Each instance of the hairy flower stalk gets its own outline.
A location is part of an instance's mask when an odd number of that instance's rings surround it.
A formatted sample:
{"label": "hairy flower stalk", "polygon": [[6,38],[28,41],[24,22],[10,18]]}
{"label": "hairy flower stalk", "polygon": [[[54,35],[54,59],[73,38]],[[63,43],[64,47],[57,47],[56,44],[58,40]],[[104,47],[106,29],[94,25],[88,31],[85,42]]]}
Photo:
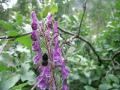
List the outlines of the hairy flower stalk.
{"label": "hairy flower stalk", "polygon": [[[58,27],[58,23],[59,22],[55,21],[53,23],[52,14],[48,13],[48,17],[47,15],[46,20],[45,26],[42,22],[42,21],[39,23],[35,13],[33,10],[32,15],[32,23],[31,28],[32,26],[33,32],[31,34],[31,38],[33,42],[32,46],[32,50],[36,52],[36,54],[34,58],[34,63],[37,64],[41,62],[41,65],[39,66],[40,74],[37,78],[37,87],[38,87],[42,90],[57,90],[56,82],[54,74],[55,70],[54,70],[53,66],[57,68],[58,66],[60,70],[61,71],[63,83],[62,90],[68,90],[67,80],[68,74],[69,76],[69,71],[65,64],[61,49],[59,45],[59,41],[58,36],[59,36]],[[43,38],[45,41],[46,48],[48,52],[43,54],[42,55],[42,51],[40,45],[40,40],[38,34],[38,28],[41,34],[42,34]],[[44,28],[42,27],[46,26],[46,28]],[[53,41],[52,38],[52,34],[53,36]],[[54,45],[52,44],[50,43],[54,43]]]}

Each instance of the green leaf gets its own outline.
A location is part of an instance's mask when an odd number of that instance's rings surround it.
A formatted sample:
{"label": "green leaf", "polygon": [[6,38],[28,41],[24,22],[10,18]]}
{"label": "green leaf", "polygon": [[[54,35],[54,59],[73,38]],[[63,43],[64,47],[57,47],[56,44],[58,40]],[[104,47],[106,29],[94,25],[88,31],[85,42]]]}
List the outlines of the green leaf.
{"label": "green leaf", "polygon": [[103,84],[102,83],[99,87],[99,90],[108,90],[112,88],[113,87],[109,84],[105,84],[107,83]]}
{"label": "green leaf", "polygon": [[50,11],[52,14],[57,13],[58,12],[58,8],[57,4],[55,4],[51,6]]}
{"label": "green leaf", "polygon": [[0,61],[0,72],[3,71],[8,70],[8,67],[2,63]]}
{"label": "green leaf", "polygon": [[28,36],[24,36],[16,39],[16,41],[17,41],[27,47],[30,48],[32,47],[32,41],[30,35],[26,35]]}
{"label": "green leaf", "polygon": [[5,20],[0,20],[0,28],[3,28],[5,30],[10,31],[8,30],[15,31],[16,30],[15,26],[11,23],[9,22],[3,21]]}
{"label": "green leaf", "polygon": [[30,65],[28,63],[24,63],[23,65],[22,63],[21,72],[21,79],[22,81],[26,81],[27,80],[29,84],[33,84],[35,81],[35,74],[32,70],[28,70],[30,69]]}
{"label": "green leaf", "polygon": [[85,88],[84,86],[85,90],[97,90],[91,86],[85,86]]}
{"label": "green leaf", "polygon": [[22,15],[17,13],[16,18],[17,24],[21,25],[23,22],[23,20]]}
{"label": "green leaf", "polygon": [[7,34],[9,36],[14,36],[19,34],[20,33],[16,30],[17,31],[8,31]]}
{"label": "green leaf", "polygon": [[7,74],[4,76],[8,76],[8,78],[2,78],[4,79],[0,81],[0,90],[8,90],[12,87],[19,81],[20,77],[20,75],[18,74]]}
{"label": "green leaf", "polygon": [[119,84],[119,80],[115,75],[111,74],[110,74],[106,76],[106,81],[110,83],[111,83],[111,81],[116,83]]}
{"label": "green leaf", "polygon": [[10,90],[24,90],[22,88],[28,85],[28,83],[24,83],[20,84],[11,88]]}
{"label": "green leaf", "polygon": [[49,6],[45,7],[43,10],[43,14],[42,12],[43,16],[42,14],[43,18],[45,18],[50,10]]}

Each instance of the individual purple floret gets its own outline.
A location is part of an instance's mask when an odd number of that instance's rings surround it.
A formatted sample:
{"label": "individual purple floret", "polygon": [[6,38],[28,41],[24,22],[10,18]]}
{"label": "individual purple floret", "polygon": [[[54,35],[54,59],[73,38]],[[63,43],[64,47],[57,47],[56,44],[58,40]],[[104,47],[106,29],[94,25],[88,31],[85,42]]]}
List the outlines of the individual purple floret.
{"label": "individual purple floret", "polygon": [[69,69],[63,64],[61,68],[62,76],[63,79],[67,79],[67,78],[69,74]]}
{"label": "individual purple floret", "polygon": [[33,11],[31,16],[32,18],[32,25],[31,25],[33,30],[37,30],[37,17],[35,11]]}
{"label": "individual purple floret", "polygon": [[37,33],[38,32],[34,31],[31,33],[31,39],[34,41],[38,40],[37,39]]}
{"label": "individual purple floret", "polygon": [[47,23],[48,27],[51,27],[52,25],[51,26],[52,22],[52,14],[50,13],[48,13],[47,18]]}
{"label": "individual purple floret", "polygon": [[39,75],[37,79],[38,81],[38,85],[37,85],[40,89],[45,90],[47,87],[48,86],[46,77],[44,75],[40,75],[40,77]]}
{"label": "individual purple floret", "polygon": [[62,90],[69,90],[67,82],[67,80],[64,80],[63,83]]}
{"label": "individual purple floret", "polygon": [[50,67],[49,66],[43,67],[45,66],[41,67],[41,73],[38,77],[37,79],[38,83],[38,87],[41,87],[39,88],[43,90],[49,87],[48,81],[50,80],[51,76]]}
{"label": "individual purple floret", "polygon": [[32,50],[35,51],[39,51],[40,48],[39,43],[38,41],[33,41],[32,47],[33,45]]}
{"label": "individual purple floret", "polygon": [[48,65],[47,67],[43,67],[42,70],[42,74],[46,76],[44,77],[50,77],[51,76],[50,73],[50,67]]}
{"label": "individual purple floret", "polygon": [[34,64],[38,64],[41,59],[42,58],[41,53],[38,52],[34,58],[34,60],[33,58]]}

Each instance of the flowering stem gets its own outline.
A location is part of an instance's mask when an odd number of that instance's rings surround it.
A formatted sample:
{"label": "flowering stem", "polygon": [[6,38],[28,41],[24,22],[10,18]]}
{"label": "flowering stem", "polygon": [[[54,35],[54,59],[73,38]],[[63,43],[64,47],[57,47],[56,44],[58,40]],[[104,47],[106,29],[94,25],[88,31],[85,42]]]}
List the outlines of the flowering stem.
{"label": "flowering stem", "polygon": [[[46,46],[48,53],[48,55],[50,59],[50,61],[53,61],[51,55],[51,49],[50,49],[48,40],[45,35],[44,30],[40,28],[39,24],[38,27],[41,32],[42,30],[42,34],[45,41]],[[52,63],[51,65],[51,70],[50,68],[51,72],[51,75],[54,80],[52,81],[55,81],[55,85],[56,89],[57,90],[56,81],[54,76],[54,72],[52,67]],[[51,83],[52,83],[52,82],[51,81]]]}

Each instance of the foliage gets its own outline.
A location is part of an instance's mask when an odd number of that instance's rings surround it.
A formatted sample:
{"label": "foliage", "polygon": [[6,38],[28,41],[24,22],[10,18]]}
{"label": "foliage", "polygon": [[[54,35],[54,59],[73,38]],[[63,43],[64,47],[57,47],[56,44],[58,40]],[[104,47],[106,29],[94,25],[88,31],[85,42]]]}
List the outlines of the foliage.
{"label": "foliage", "polygon": [[[90,42],[95,49],[98,54],[103,60],[101,65],[99,67],[96,56],[89,46],[89,45],[82,41],[76,38],[69,43],[64,45],[63,50],[64,57],[65,57],[70,70],[70,74],[68,79],[70,90],[120,90],[120,60],[119,62],[120,55],[118,55],[114,58],[112,58],[114,54],[120,51],[120,7],[120,0],[87,0],[87,7],[80,31],[80,36],[84,37],[84,39]],[[82,6],[85,0],[18,0],[16,4],[12,8],[4,9],[3,4],[7,3],[8,0],[2,0],[0,3],[0,36],[12,36],[29,32],[33,31],[32,30],[30,25],[31,23],[30,19],[31,11],[34,10],[36,11],[39,19],[45,18],[48,12],[52,12],[55,19],[59,21],[60,27],[69,32],[76,34],[78,33],[80,21],[83,13],[83,9]],[[32,43],[29,35],[15,39],[7,40],[0,40],[0,51],[2,47],[4,49],[0,55],[0,90],[30,90],[36,82],[35,79],[38,73],[34,64],[33,66],[33,57],[35,53],[31,50]],[[66,40],[70,39],[72,37],[65,33],[60,31],[60,40],[61,44]],[[41,46],[44,50],[45,46],[44,43],[41,43]],[[58,86],[62,79],[58,78]]]}

